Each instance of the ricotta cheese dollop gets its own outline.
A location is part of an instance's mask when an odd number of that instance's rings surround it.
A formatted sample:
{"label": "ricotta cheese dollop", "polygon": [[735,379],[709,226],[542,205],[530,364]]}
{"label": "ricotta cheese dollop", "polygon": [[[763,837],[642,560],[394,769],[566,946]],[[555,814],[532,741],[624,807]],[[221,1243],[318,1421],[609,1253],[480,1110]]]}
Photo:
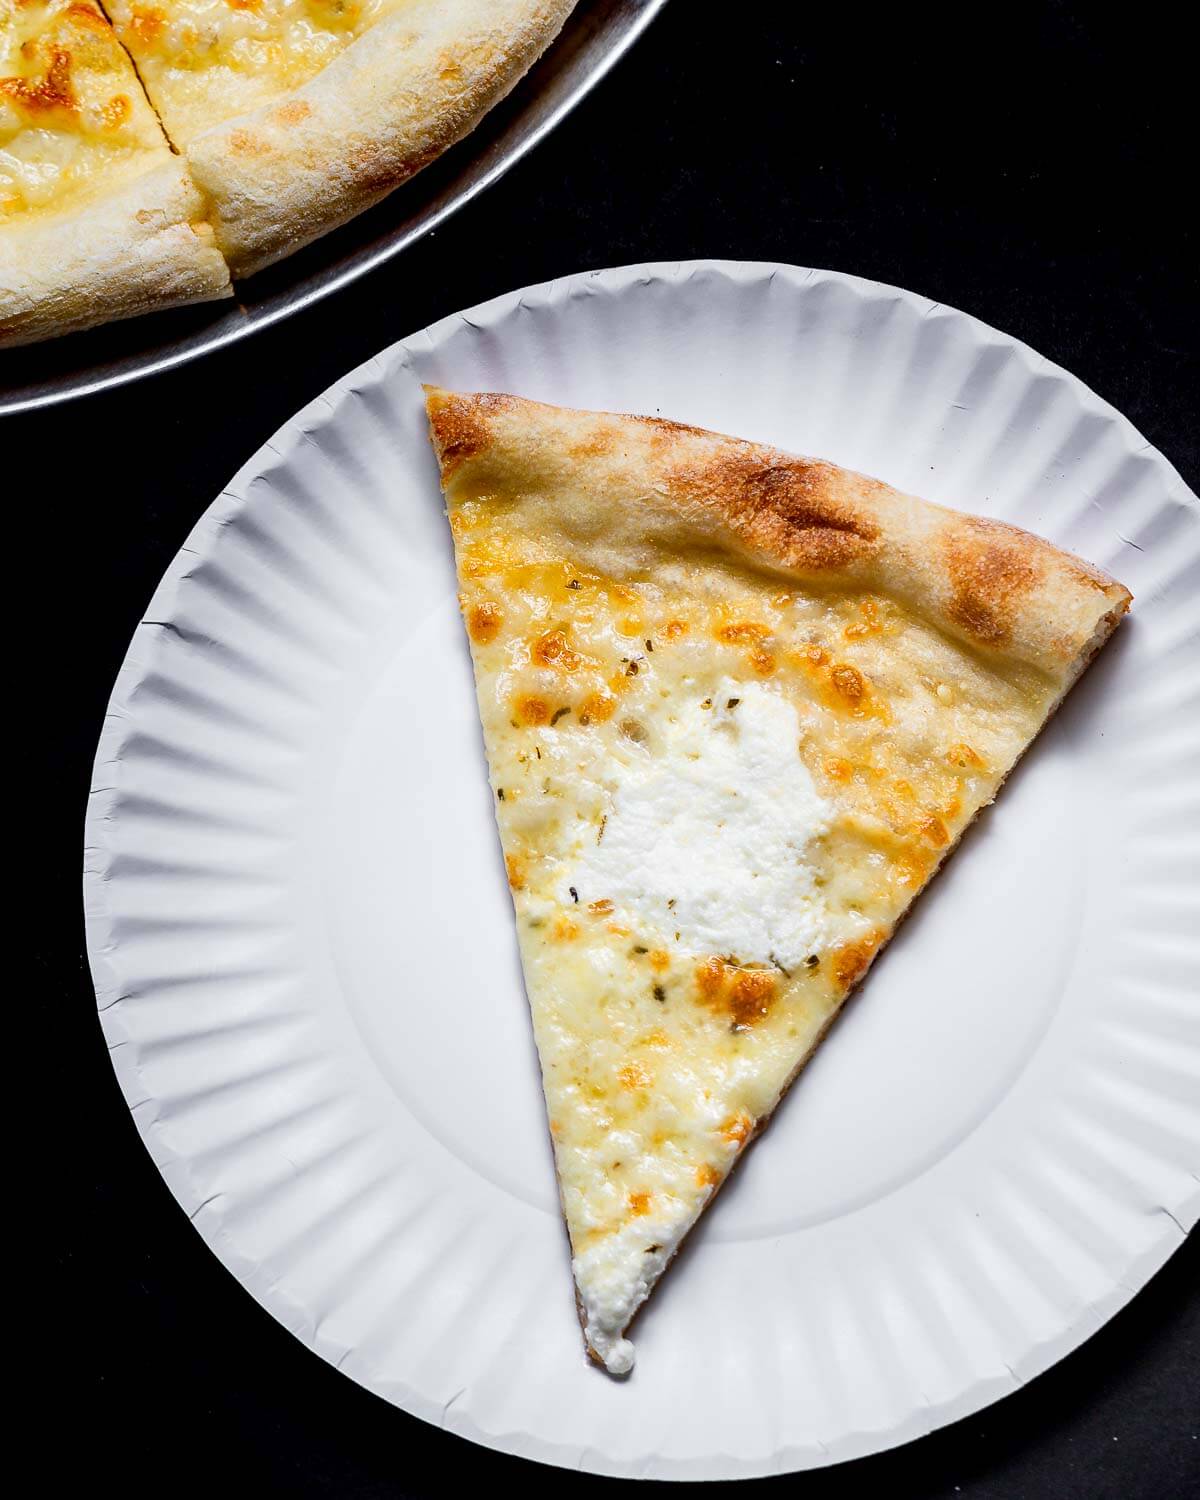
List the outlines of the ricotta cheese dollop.
{"label": "ricotta cheese dollop", "polygon": [[615,770],[610,807],[597,843],[587,846],[568,877],[582,903],[608,898],[642,929],[652,928],[666,943],[699,954],[732,955],[742,962],[777,963],[789,970],[822,946],[826,914],[811,859],[811,843],[828,830],[834,809],[819,795],[799,753],[800,729],[797,711],[784,696],[763,684],[724,679],[712,696],[688,698],[655,724],[650,743]]}

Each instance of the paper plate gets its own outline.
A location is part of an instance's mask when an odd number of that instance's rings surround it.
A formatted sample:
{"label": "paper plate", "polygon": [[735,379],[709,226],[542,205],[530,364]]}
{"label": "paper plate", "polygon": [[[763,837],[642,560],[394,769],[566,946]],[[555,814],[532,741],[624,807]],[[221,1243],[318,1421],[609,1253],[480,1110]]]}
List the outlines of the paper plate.
{"label": "paper plate", "polygon": [[[1175,471],[1116,413],[1065,372],[974,319],[895,289],[827,272],[768,265],[694,263],[602,271],[522,291],[439,323],[356,370],[283,427],[213,503],[168,571],[132,641],[101,736],[86,834],[88,948],[113,1064],[150,1152],[197,1229],[232,1273],[301,1341],[398,1407],[504,1451],[610,1474],[713,1479],[802,1469],[880,1450],[970,1413],[1025,1382],[1096,1331],[1177,1247],[1200,1206],[1200,948],[1197,942],[1200,508]],[[1106,567],[1135,591],[1134,613],[926,896],[639,1321],[636,1373],[619,1384],[587,1364],[582,1351],[438,485],[424,426],[420,381],[668,416],[836,460],[919,494],[1020,523]]]}

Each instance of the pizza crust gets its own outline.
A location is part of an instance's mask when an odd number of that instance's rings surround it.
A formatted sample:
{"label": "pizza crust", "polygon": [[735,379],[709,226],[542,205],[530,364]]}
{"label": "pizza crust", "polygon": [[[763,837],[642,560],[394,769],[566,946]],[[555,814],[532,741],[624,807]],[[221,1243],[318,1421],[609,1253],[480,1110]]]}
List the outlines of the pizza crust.
{"label": "pizza crust", "polygon": [[229,273],[205,216],[205,204],[180,159],[169,157],[158,167],[129,181],[116,194],[87,202],[78,211],[11,226],[0,239],[0,346],[18,345],[155,310],[232,296]]}
{"label": "pizza crust", "polygon": [[236,277],[248,276],[340,225],[386,196],[463,136],[516,84],[561,28],[575,0],[420,0],[368,30],[312,79],[285,98],[215,126],[187,145],[186,155],[195,180],[212,204],[216,240]]}
{"label": "pizza crust", "polygon": [[528,515],[541,514],[599,569],[621,576],[667,554],[717,547],[741,556],[745,563],[814,585],[852,585],[892,596],[948,635],[987,656],[999,654],[1034,667],[1066,690],[1125,612],[1133,596],[1122,585],[1088,563],[1017,527],[946,509],[835,465],[665,420],[560,409],[501,394],[464,395],[429,389],[427,405],[445,481],[462,469],[481,488],[520,494]]}

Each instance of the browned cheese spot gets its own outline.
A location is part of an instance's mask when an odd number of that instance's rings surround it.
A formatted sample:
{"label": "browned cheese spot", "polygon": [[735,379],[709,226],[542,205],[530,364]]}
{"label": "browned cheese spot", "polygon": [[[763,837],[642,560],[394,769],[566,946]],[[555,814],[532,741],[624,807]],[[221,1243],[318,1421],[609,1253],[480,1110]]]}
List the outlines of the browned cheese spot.
{"label": "browned cheese spot", "polygon": [[949,833],[941,819],[931,814],[923,819],[919,825],[920,831],[927,840],[936,847],[943,847],[949,843]]}
{"label": "browned cheese spot", "polygon": [[726,1141],[738,1148],[744,1145],[753,1132],[754,1122],[749,1115],[742,1113],[724,1122],[720,1129],[720,1133]]}
{"label": "browned cheese spot", "polygon": [[545,725],[550,721],[551,709],[545,700],[535,695],[523,695],[516,700],[515,709],[519,721],[524,724],[534,726]]}
{"label": "browned cheese spot", "polygon": [[697,1168],[695,1174],[696,1185],[702,1189],[714,1187],[721,1181],[721,1174],[719,1170],[710,1164],[705,1163]]}
{"label": "browned cheese spot", "polygon": [[580,725],[586,727],[594,723],[604,722],[611,718],[616,708],[616,699],[609,694],[602,692],[595,692],[586,696],[579,708],[578,721]]}
{"label": "browned cheese spot", "polygon": [[859,980],[869,965],[882,939],[882,934],[873,933],[855,941],[843,945],[834,951],[832,958],[832,967],[836,982],[843,990],[847,990]]}
{"label": "browned cheese spot", "polygon": [[523,861],[516,854],[509,854],[504,857],[508,880],[511,889],[515,891],[523,889],[525,884],[525,875]]}
{"label": "browned cheese spot", "polygon": [[946,753],[946,758],[949,763],[961,769],[974,768],[983,768],[985,762],[972,747],[965,743],[960,742],[950,746]]}
{"label": "browned cheese spot", "polygon": [[724,958],[713,956],[697,966],[695,977],[698,995],[703,1004],[727,1017],[736,1029],[747,1029],[759,1023],[768,1013],[777,993],[776,976],[769,970],[743,968]]}
{"label": "browned cheese spot", "polygon": [[900,851],[893,856],[890,871],[890,878],[897,884],[907,888],[916,888],[926,879],[927,867],[925,860],[919,851],[912,849]]}
{"label": "browned cheese spot", "polygon": [[552,667],[565,672],[573,672],[579,667],[581,660],[580,655],[569,647],[565,632],[559,628],[544,634],[534,643],[531,654],[534,661],[543,666]]}
{"label": "browned cheese spot", "polygon": [[651,1194],[646,1191],[637,1191],[629,1194],[627,1199],[628,1209],[631,1216],[644,1216],[649,1213],[651,1204]]}
{"label": "browned cheese spot", "polygon": [[46,114],[56,111],[74,112],[77,107],[71,81],[71,58],[68,50],[56,47],[52,49],[49,66],[41,77],[32,79],[13,77],[0,78],[0,92],[31,114]]}
{"label": "browned cheese spot", "polygon": [[760,675],[768,675],[774,670],[776,663],[775,656],[763,643],[771,634],[770,628],[763,623],[751,621],[733,621],[720,626],[714,631],[715,638],[726,644],[749,646],[747,659],[752,669]]}
{"label": "browned cheese spot", "polygon": [[471,607],[467,619],[468,631],[472,640],[479,644],[488,644],[495,640],[503,624],[503,615],[499,605],[491,601],[483,601]]}
{"label": "browned cheese spot", "polygon": [[643,1090],[649,1088],[652,1082],[651,1076],[641,1064],[635,1062],[624,1065],[618,1072],[618,1078],[623,1088],[630,1091]]}
{"label": "browned cheese spot", "polygon": [[715,634],[718,640],[728,644],[743,644],[756,645],[770,635],[770,629],[765,624],[751,621],[738,621],[728,623],[717,628]]}
{"label": "browned cheese spot", "polygon": [[138,40],[147,45],[152,44],[164,30],[166,19],[164,13],[156,8],[141,9],[135,8],[128,23],[129,29]]}
{"label": "browned cheese spot", "polygon": [[99,110],[102,128],[109,130],[116,130],[127,120],[130,115],[132,107],[128,97],[118,93],[105,103]]}
{"label": "browned cheese spot", "polygon": [[857,705],[866,695],[866,683],[861,673],[853,666],[843,664],[833,667],[830,674],[831,684],[838,695],[852,705]]}
{"label": "browned cheese spot", "polygon": [[769,651],[761,647],[757,647],[749,653],[748,659],[752,669],[758,674],[765,677],[774,671],[776,663],[774,655]]}
{"label": "browned cheese spot", "polygon": [[859,602],[860,620],[849,623],[843,629],[844,638],[854,640],[878,633],[885,627],[881,618],[877,601],[869,597]]}

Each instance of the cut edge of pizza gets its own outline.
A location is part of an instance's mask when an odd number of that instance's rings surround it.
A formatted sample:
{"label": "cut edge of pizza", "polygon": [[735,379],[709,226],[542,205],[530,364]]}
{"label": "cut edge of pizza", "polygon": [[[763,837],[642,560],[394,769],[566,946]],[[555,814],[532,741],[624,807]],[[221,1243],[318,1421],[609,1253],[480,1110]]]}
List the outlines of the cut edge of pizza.
{"label": "cut edge of pizza", "polygon": [[[151,100],[210,204],[216,239],[236,278],[248,277],[345,222],[386,196],[471,131],[488,111],[517,84],[561,29],[576,0],[386,0],[369,8],[360,4],[313,4],[307,30],[280,31],[266,51],[259,17],[247,38],[245,13],[235,8],[219,16],[195,0],[115,0],[111,7],[119,34],[136,60]],[[193,12],[205,48],[199,58],[180,44],[180,29]],[[237,67],[222,67],[226,50],[238,56]],[[165,14],[179,23],[152,22],[146,18]]]}
{"label": "cut edge of pizza", "polygon": [[628,1326],[686,1236],[809,1057],[905,913],[1126,612],[1132,597],[1117,581],[1044,540],[1005,524],[946,509],[834,465],[660,419],[565,410],[502,394],[458,394],[427,386],[428,414],[450,520],[499,831],[512,897],[587,1350],[613,1374],[632,1367]]}
{"label": "cut edge of pizza", "polygon": [[129,58],[93,0],[53,0],[21,7],[13,15],[0,68],[0,135],[6,145],[6,166],[0,186],[0,344],[14,346],[150,311],[231,296],[230,274],[206,216],[205,202],[180,158],[173,155]]}

